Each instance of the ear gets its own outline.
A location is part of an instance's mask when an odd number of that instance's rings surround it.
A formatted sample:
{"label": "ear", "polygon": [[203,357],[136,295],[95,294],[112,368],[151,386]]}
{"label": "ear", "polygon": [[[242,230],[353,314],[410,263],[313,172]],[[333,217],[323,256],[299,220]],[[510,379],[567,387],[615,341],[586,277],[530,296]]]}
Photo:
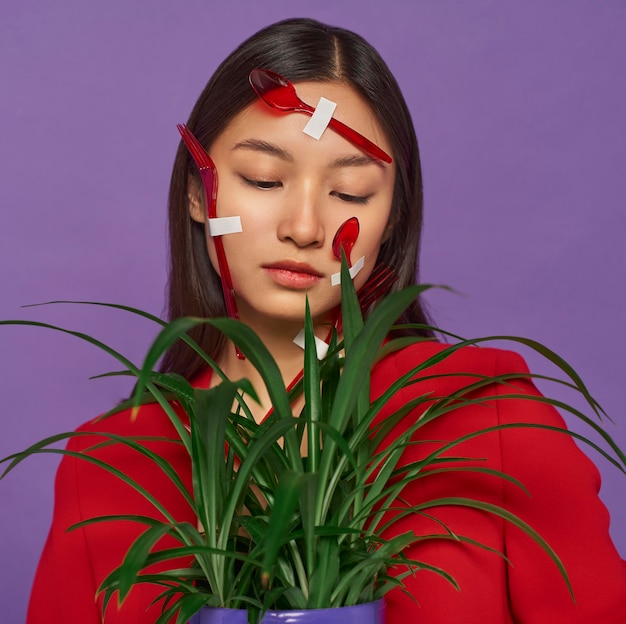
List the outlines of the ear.
{"label": "ear", "polygon": [[205,194],[203,185],[195,176],[188,175],[187,192],[188,208],[191,219],[195,221],[203,224],[206,222],[207,212],[204,199]]}

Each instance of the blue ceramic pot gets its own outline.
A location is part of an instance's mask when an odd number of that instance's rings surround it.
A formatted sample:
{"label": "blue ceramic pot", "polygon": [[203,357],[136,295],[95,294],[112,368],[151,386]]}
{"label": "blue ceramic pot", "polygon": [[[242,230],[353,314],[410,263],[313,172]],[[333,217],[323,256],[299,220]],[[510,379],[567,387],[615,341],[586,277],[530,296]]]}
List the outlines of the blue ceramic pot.
{"label": "blue ceramic pot", "polygon": [[[379,601],[353,606],[334,608],[303,610],[292,610],[266,611],[261,624],[385,624],[385,607],[383,599]],[[248,624],[247,614],[245,610],[221,608],[204,608],[190,620],[190,624]]]}

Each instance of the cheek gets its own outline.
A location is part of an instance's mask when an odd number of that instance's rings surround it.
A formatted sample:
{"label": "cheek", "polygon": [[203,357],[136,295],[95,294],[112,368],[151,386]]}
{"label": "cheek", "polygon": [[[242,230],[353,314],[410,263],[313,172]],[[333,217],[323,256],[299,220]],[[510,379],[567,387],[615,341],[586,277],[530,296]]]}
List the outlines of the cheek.
{"label": "cheek", "polygon": [[[253,243],[256,238],[267,237],[268,233],[275,231],[276,226],[275,219],[276,207],[273,202],[271,193],[253,193],[239,182],[234,176],[230,176],[224,182],[218,192],[216,211],[219,217],[232,217],[237,216],[241,218],[242,232],[232,236],[233,241],[246,239],[246,243]],[[223,239],[226,246],[231,239],[229,235]]]}
{"label": "cheek", "polygon": [[360,230],[353,254],[353,258],[357,258],[364,255],[366,256],[366,261],[374,261],[375,257],[372,258],[367,256],[376,256],[381,245],[384,241],[387,231],[387,222],[388,224],[387,211],[383,210],[381,215],[374,218],[360,219]]}
{"label": "cheek", "polygon": [[374,234],[363,231],[353,250],[352,255],[352,262],[355,263],[362,257],[364,257],[364,263],[362,269],[354,279],[354,284],[356,291],[363,287],[371,275],[377,263],[381,242],[382,242],[378,231]]}
{"label": "cheek", "polygon": [[354,283],[357,290],[365,284],[373,271],[377,263],[380,248],[387,234],[387,227],[389,220],[390,209],[383,204],[379,209],[370,214],[364,215],[360,218],[360,231],[359,236],[352,252],[352,261],[355,262],[364,256],[364,267],[355,278]]}
{"label": "cheek", "polygon": [[[268,225],[260,223],[263,215],[266,211],[256,209],[250,206],[249,196],[230,180],[226,179],[220,185],[217,198],[216,213],[218,217],[241,217],[242,232],[224,235],[221,239],[232,279],[236,281],[236,275],[239,266],[249,258],[255,243],[266,231]],[[218,275],[220,274],[217,256],[215,240],[206,233],[206,245],[211,264]]]}

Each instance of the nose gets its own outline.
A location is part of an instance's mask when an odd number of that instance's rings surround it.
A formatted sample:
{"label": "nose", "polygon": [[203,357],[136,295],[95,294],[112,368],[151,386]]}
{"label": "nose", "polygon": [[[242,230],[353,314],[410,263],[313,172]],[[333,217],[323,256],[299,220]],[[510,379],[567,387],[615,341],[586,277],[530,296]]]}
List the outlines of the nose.
{"label": "nose", "polygon": [[290,241],[300,248],[311,247],[321,247],[324,243],[324,228],[320,216],[321,200],[319,190],[314,183],[303,184],[300,190],[289,194],[285,199],[282,216],[277,230],[278,238],[282,241]]}

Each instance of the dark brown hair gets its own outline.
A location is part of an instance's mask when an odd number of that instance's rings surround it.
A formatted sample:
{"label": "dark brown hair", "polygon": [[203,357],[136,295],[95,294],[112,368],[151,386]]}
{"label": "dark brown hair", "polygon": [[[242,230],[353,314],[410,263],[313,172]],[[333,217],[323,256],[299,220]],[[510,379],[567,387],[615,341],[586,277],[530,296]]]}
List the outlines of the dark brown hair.
{"label": "dark brown hair", "polygon": [[[397,271],[398,279],[392,290],[398,290],[416,282],[423,204],[421,171],[417,141],[409,111],[395,79],[378,53],[362,37],[342,28],[332,27],[310,19],[290,19],[268,26],[245,41],[220,65],[201,94],[186,124],[207,150],[235,116],[255,100],[256,96],[249,85],[248,76],[253,68],[269,69],[293,81],[341,81],[349,84],[359,92],[369,104],[391,145],[396,167],[396,176],[391,217],[390,236],[381,247],[379,259]],[[209,260],[203,226],[190,218],[188,206],[188,176],[198,176],[195,166],[181,141],[175,158],[169,196],[170,271],[169,276],[169,319],[183,316],[216,317],[227,315],[220,281]],[[190,379],[205,367],[204,362],[186,345],[178,343],[165,355],[161,370],[176,372]],[[223,336],[205,324],[190,334],[211,357],[217,357],[223,345]],[[416,300],[401,320],[405,322],[426,323],[427,318],[420,300]],[[432,335],[423,329],[422,335]]]}

